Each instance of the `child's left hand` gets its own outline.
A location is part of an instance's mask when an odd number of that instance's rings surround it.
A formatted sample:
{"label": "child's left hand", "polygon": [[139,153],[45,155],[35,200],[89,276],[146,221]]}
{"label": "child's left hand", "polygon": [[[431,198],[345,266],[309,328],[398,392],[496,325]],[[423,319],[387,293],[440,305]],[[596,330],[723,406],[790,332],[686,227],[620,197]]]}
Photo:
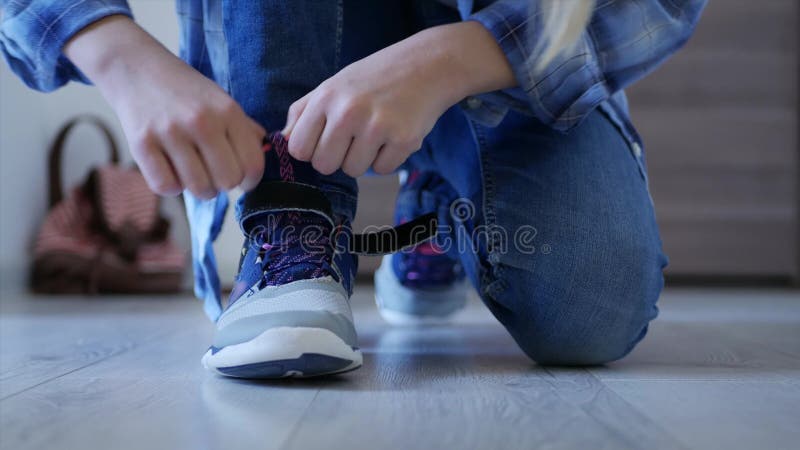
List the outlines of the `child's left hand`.
{"label": "child's left hand", "polygon": [[357,177],[371,167],[379,174],[390,173],[399,167],[410,155],[421,147],[422,141],[446,109],[470,94],[506,87],[513,84],[513,76],[504,56],[491,35],[477,22],[463,22],[428,29],[349,65],[291,106],[283,132],[289,139],[289,153],[298,160],[310,161],[315,169],[324,174],[330,174],[340,168],[349,175]]}

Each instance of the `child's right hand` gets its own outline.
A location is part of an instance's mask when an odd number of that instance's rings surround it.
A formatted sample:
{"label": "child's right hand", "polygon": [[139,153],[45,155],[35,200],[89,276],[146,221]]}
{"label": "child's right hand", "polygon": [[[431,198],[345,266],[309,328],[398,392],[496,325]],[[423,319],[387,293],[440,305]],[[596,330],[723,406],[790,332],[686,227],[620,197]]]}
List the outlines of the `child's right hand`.
{"label": "child's right hand", "polygon": [[128,140],[132,154],[152,190],[163,195],[176,195],[186,188],[199,198],[211,198],[221,191],[229,190],[240,185],[246,190],[253,188],[260,180],[265,166],[260,144],[267,131],[247,116],[238,104],[214,83],[178,59],[129,19],[121,16],[111,16],[88,27],[70,40],[64,48],[65,53],[101,90],[118,115]]}

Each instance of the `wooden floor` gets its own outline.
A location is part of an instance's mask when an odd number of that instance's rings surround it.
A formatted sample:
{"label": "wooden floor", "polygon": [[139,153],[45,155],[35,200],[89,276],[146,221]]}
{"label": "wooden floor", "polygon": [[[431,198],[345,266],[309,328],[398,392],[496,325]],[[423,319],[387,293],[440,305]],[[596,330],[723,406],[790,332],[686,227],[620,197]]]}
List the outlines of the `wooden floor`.
{"label": "wooden floor", "polygon": [[211,338],[211,328],[202,315],[200,305],[189,298],[66,299],[38,298],[5,292],[0,307],[0,449],[275,449],[438,448],[449,449],[552,448],[607,449],[642,448],[797,449],[800,441],[800,295],[795,291],[743,290],[671,290],[661,300],[662,313],[646,340],[626,360],[605,367],[588,369],[540,368],[529,362],[480,304],[474,303],[455,325],[434,329],[392,329],[380,322],[370,301],[371,289],[361,288],[353,301],[365,359],[364,368],[343,376],[319,380],[260,383],[226,379],[206,373],[198,362]]}

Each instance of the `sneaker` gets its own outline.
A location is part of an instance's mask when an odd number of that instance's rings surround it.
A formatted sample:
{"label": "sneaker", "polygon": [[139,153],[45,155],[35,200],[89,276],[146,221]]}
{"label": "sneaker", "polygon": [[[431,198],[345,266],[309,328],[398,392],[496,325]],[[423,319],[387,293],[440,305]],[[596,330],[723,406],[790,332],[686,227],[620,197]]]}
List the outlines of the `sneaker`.
{"label": "sneaker", "polygon": [[[379,312],[386,321],[395,325],[420,325],[445,323],[451,319],[454,314],[464,308],[469,290],[461,265],[430,239],[402,252],[384,256],[381,264],[374,277],[375,289],[375,297]],[[424,199],[426,192],[430,193],[450,189],[444,180],[435,174],[413,171],[405,176],[401,176],[402,184],[398,198],[395,217],[396,223],[404,223],[430,208],[429,201]],[[428,200],[435,198],[435,195],[427,195]]]}
{"label": "sneaker", "polygon": [[339,373],[356,369],[362,365],[362,355],[358,347],[349,300],[356,258],[347,252],[336,252],[330,238],[333,225],[325,216],[311,212],[280,212],[258,218],[262,229],[250,234],[243,247],[239,273],[227,307],[217,322],[213,344],[202,360],[205,367],[226,376],[248,378],[306,377]]}

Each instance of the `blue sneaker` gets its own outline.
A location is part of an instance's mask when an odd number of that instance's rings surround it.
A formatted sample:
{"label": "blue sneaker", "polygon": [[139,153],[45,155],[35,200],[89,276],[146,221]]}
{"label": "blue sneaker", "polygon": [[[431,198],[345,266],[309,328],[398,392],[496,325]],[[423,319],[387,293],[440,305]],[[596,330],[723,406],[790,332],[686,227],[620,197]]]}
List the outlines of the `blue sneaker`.
{"label": "blue sneaker", "polygon": [[335,252],[335,241],[343,238],[345,227],[333,225],[329,218],[313,212],[277,212],[258,218],[258,224],[248,224],[248,237],[242,250],[239,273],[227,307],[217,322],[213,344],[202,360],[205,367],[226,376],[248,378],[306,377],[338,373],[356,369],[362,365],[362,355],[358,347],[349,300],[356,263],[355,257],[346,251]]}
{"label": "blue sneaker", "polygon": [[397,228],[359,235],[353,234],[348,220],[339,219],[333,214],[331,205],[324,193],[312,185],[297,182],[283,136],[276,132],[265,143],[265,150],[276,149],[268,156],[277,159],[268,166],[280,172],[281,181],[264,182],[244,196],[239,205],[240,225],[246,237],[235,285],[228,306],[218,319],[213,343],[202,359],[204,367],[226,376],[248,378],[307,377],[345,372],[361,367],[363,359],[359,349],[349,300],[357,266],[356,254],[384,254],[417,245],[434,235],[437,227],[435,213],[418,217]]}
{"label": "blue sneaker", "polygon": [[[376,301],[380,315],[388,322],[395,325],[420,325],[445,323],[465,306],[468,293],[468,288],[461,265],[447,254],[433,241],[429,240],[402,252],[384,256],[381,264],[374,277]],[[405,223],[431,207],[427,203],[435,202],[435,192],[450,189],[444,180],[432,173],[413,171],[405,175],[401,175],[402,184],[398,197],[395,216],[396,223]]]}

